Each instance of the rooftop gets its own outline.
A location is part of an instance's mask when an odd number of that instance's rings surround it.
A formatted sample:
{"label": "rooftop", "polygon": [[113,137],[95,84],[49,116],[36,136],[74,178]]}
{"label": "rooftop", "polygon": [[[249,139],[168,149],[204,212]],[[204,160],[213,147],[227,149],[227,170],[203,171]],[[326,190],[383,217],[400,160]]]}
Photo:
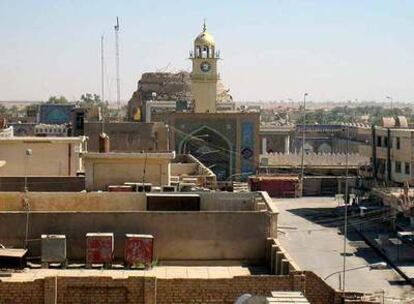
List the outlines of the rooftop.
{"label": "rooftop", "polygon": [[52,276],[67,277],[94,277],[99,276],[103,277],[122,278],[126,278],[135,276],[140,277],[153,277],[165,279],[174,278],[209,279],[226,278],[232,278],[236,276],[247,276],[255,274],[267,274],[266,267],[256,267],[230,266],[157,266],[149,270],[136,270],[114,269],[109,270],[99,269],[86,269],[82,268],[68,269],[34,269],[26,268],[22,271],[12,273],[11,277],[1,277],[0,281],[11,282],[25,282]]}
{"label": "rooftop", "polygon": [[90,152],[84,153],[82,154],[82,158],[87,159],[141,159],[152,158],[161,159],[159,158],[168,159],[174,159],[175,157],[175,151],[170,152],[142,153],[136,153],[130,152],[126,153],[122,152],[114,152],[104,153]]}
{"label": "rooftop", "polygon": [[48,137],[26,136],[17,136],[15,137],[0,137],[0,143],[16,143],[20,142],[27,143],[74,143],[84,142],[87,138],[83,136],[75,137]]}

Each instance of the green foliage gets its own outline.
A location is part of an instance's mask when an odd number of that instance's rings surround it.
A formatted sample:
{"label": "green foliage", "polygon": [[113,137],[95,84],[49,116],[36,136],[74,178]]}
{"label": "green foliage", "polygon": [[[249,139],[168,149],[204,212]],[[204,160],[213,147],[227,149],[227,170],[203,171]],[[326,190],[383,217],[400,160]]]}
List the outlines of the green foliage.
{"label": "green foliage", "polygon": [[15,105],[9,108],[3,105],[0,105],[0,117],[3,117],[9,120],[15,118],[20,117],[24,117],[25,113],[25,108],[20,108]]}
{"label": "green foliage", "polygon": [[63,96],[52,96],[44,103],[48,104],[63,105],[68,105],[69,103],[69,101]]}
{"label": "green foliage", "polygon": [[99,95],[95,94],[87,93],[83,94],[82,94],[78,103],[80,107],[87,108],[97,107],[101,107],[102,109],[106,108],[106,104],[103,102],[102,101]]}
{"label": "green foliage", "polygon": [[[368,116],[368,123],[372,125],[378,125],[382,124],[382,117],[394,117],[400,115],[406,116],[409,121],[414,120],[414,114],[412,109],[408,107],[402,108],[384,108],[381,106],[374,105],[370,106],[359,106],[355,107],[341,106],[335,107],[329,110],[320,109],[306,112],[306,124],[325,124],[348,123],[367,122],[361,117]],[[297,121],[298,124],[303,123],[303,118],[301,114]]]}

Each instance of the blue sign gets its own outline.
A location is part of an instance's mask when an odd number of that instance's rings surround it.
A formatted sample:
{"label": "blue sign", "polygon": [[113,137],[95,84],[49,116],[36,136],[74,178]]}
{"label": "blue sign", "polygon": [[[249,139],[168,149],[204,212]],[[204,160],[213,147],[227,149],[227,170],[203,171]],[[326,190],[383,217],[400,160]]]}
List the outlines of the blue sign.
{"label": "blue sign", "polygon": [[252,122],[247,121],[242,123],[242,133],[241,150],[240,152],[242,156],[241,167],[241,174],[249,174],[253,173],[254,151],[254,126]]}

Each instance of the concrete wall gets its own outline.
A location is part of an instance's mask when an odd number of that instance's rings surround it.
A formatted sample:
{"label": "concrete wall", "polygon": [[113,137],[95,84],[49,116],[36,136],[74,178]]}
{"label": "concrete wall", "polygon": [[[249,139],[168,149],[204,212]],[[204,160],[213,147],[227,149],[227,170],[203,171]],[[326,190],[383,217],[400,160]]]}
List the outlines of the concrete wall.
{"label": "concrete wall", "polygon": [[109,185],[121,185],[126,182],[142,182],[145,171],[145,183],[151,183],[155,186],[169,185],[170,181],[170,160],[165,158],[160,158],[148,157],[148,159],[142,158],[137,158],[131,159],[127,158],[123,159],[90,159],[86,158],[84,159],[85,165],[86,189],[89,191],[106,190]]}
{"label": "concrete wall", "polygon": [[197,164],[195,163],[172,163],[171,166],[171,175],[175,176],[179,176],[184,174],[189,175],[196,175],[197,173]]}
{"label": "concrete wall", "polygon": [[[66,192],[55,193],[41,192],[29,192],[27,196],[30,206],[31,211],[146,211],[146,199],[144,193],[112,192],[90,192],[86,193]],[[25,196],[23,192],[0,192],[0,211],[25,211],[23,201]]]}
{"label": "concrete wall", "polygon": [[168,131],[163,123],[141,123],[133,122],[111,123],[105,123],[102,129],[102,122],[85,122],[84,134],[89,137],[88,146],[88,151],[93,152],[98,152],[99,148],[99,135],[103,130],[110,138],[110,147],[112,152],[138,152],[145,151],[149,152],[166,151],[169,149],[168,144]]}
{"label": "concrete wall", "polygon": [[[48,192],[29,192],[27,196],[30,206],[30,211],[146,211],[146,194],[137,192],[63,192],[56,193]],[[200,198],[200,207],[201,211],[220,211],[224,212],[231,211],[255,211],[255,203],[256,193],[210,192],[199,192]],[[0,192],[0,211],[25,211],[23,201],[25,196],[23,192]]]}
{"label": "concrete wall", "polygon": [[[0,160],[6,160],[6,165],[0,168],[0,176],[23,176],[27,174],[29,176],[76,176],[77,171],[82,170],[79,154],[81,150],[81,140],[68,142],[64,141],[56,141],[46,138],[43,141],[38,138],[35,140],[16,140],[10,141],[5,139],[0,141]],[[32,150],[32,155],[27,158],[26,153],[27,148]]]}
{"label": "concrete wall", "polygon": [[[38,239],[41,234],[65,234],[67,239],[68,257],[73,260],[85,260],[86,232],[113,232],[115,236],[115,258],[122,260],[126,233],[153,234],[155,239],[154,246],[154,259],[162,261],[182,261],[182,263],[193,260],[228,260],[245,261],[249,263],[263,263],[265,258],[266,237],[269,237],[272,217],[266,212],[112,212],[30,212],[29,221],[29,239]],[[26,217],[26,212],[0,212],[0,242],[6,246],[20,247],[24,245]],[[32,255],[38,256],[40,252],[38,242],[29,242],[29,249]]]}
{"label": "concrete wall", "polygon": [[227,192],[214,192],[206,193],[200,192],[201,202],[200,207],[202,211],[255,211],[255,195],[250,192],[243,193]]}
{"label": "concrete wall", "polygon": [[[205,260],[220,261],[226,260],[245,261],[249,263],[263,263],[265,258],[266,238],[277,237],[277,211],[269,203],[270,198],[263,193],[200,193],[202,210],[220,210],[218,211],[183,212],[146,212],[145,193],[117,193],[113,192],[91,193],[46,193],[1,192],[0,197],[0,243],[7,246],[20,247],[24,245],[27,215],[24,202],[26,194],[30,205],[28,239],[39,239],[41,234],[65,234],[68,242],[68,258],[78,260],[85,260],[85,235],[89,232],[113,232],[115,236],[115,258],[122,259],[126,233],[150,234],[155,236],[154,259],[174,263]],[[39,256],[39,242],[29,242],[30,255]],[[264,208],[255,209],[257,196],[262,197]]]}
{"label": "concrete wall", "polygon": [[[70,191],[77,192],[81,191],[85,189],[85,176],[63,176],[59,177],[41,176],[32,176],[27,178],[27,187],[29,191],[50,192],[68,192]],[[0,191],[24,191],[25,184],[25,180],[24,176],[14,177],[0,177]]]}

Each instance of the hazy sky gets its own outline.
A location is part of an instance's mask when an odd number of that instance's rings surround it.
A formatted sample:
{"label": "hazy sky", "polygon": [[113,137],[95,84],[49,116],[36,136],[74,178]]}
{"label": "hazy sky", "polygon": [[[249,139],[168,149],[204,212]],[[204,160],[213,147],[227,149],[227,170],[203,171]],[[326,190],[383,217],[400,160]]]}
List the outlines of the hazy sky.
{"label": "hazy sky", "polygon": [[373,100],[384,101],[386,94],[404,102],[414,101],[414,1],[362,0],[281,1],[222,1],[179,1],[128,1],[114,0],[110,1],[0,0],[0,100],[33,100],[46,99],[52,95],[63,95],[72,100],[86,92],[100,93],[100,35],[105,36],[106,76],[106,97],[116,100],[114,25],[116,16],[120,17],[121,81],[122,100],[128,101],[142,73],[162,69],[170,71],[189,70],[188,52],[192,47],[193,40],[200,31],[203,18],[207,19],[208,30],[213,34],[223,59],[218,63],[223,82],[230,88],[235,100],[262,100],[299,99],[306,90],[314,101],[339,100]]}

